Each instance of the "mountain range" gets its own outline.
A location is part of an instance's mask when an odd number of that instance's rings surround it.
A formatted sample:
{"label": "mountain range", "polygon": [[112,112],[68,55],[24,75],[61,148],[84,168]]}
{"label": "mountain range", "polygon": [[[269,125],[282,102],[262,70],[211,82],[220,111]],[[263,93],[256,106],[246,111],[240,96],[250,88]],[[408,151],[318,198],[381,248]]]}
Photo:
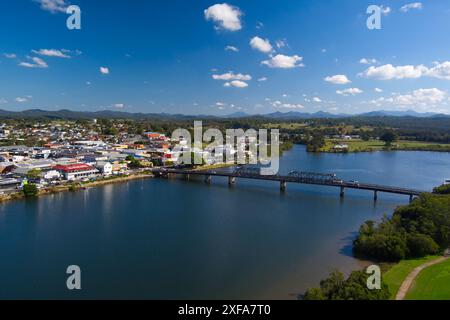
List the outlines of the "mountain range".
{"label": "mountain range", "polygon": [[267,114],[254,115],[243,112],[238,112],[224,116],[202,115],[189,115],[161,113],[132,113],[120,111],[116,111],[108,110],[91,112],[85,111],[60,110],[52,111],[37,109],[33,109],[22,111],[9,111],[0,109],[0,119],[34,119],[38,118],[55,119],[93,119],[98,118],[121,119],[187,119],[215,119],[223,119],[253,118],[253,117],[262,118],[284,120],[309,119],[319,119],[330,118],[334,119],[341,118],[364,117],[412,117],[421,118],[444,117],[450,117],[450,115],[434,113],[419,113],[412,110],[402,111],[387,111],[383,110],[364,113],[354,115],[350,114],[334,114],[322,111],[314,113],[298,112],[285,112],[287,113],[278,112]]}

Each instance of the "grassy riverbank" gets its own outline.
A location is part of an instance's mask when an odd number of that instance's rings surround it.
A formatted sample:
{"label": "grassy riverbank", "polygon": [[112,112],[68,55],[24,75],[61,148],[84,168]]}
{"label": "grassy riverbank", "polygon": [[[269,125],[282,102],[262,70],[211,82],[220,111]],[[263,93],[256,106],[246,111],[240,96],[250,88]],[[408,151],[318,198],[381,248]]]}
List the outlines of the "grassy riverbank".
{"label": "grassy riverbank", "polygon": [[422,270],[413,283],[406,297],[407,300],[450,300],[450,259],[445,261]]}
{"label": "grassy riverbank", "polygon": [[437,258],[437,256],[428,256],[420,259],[404,260],[394,265],[384,274],[383,278],[384,282],[388,285],[391,295],[391,299],[395,299],[397,293],[401,285],[408,275],[417,267],[425,263],[433,260]]}
{"label": "grassy riverbank", "polygon": [[339,144],[348,146],[347,152],[351,153],[360,152],[390,151],[427,151],[446,152],[450,152],[450,144],[441,144],[425,142],[415,141],[406,141],[402,140],[393,143],[391,147],[387,148],[384,142],[379,140],[371,140],[367,141],[361,140],[344,140],[326,139],[325,146],[319,149],[319,152],[331,153],[338,152],[343,152],[341,151],[337,151],[333,148]]}

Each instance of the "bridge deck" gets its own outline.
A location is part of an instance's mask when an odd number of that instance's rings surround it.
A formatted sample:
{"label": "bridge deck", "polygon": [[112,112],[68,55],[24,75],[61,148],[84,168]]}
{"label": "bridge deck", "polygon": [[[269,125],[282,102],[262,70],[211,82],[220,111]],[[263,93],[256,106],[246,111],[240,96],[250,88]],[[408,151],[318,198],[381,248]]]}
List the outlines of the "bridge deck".
{"label": "bridge deck", "polygon": [[303,184],[328,186],[337,187],[348,189],[354,189],[365,190],[413,196],[418,196],[426,191],[417,190],[408,188],[397,187],[381,185],[365,183],[358,183],[347,181],[332,181],[308,179],[298,177],[278,175],[271,175],[267,176],[252,174],[237,174],[232,172],[202,171],[191,170],[171,169],[154,169],[153,172],[157,174],[165,175],[170,174],[193,175],[204,176],[210,176],[227,177],[247,179],[272,181]]}

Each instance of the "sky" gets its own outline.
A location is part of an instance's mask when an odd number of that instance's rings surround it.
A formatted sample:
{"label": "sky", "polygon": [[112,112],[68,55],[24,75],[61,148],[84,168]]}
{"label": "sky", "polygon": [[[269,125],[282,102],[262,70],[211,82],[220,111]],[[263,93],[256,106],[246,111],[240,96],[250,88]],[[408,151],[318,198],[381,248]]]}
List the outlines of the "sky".
{"label": "sky", "polygon": [[[450,2],[446,0],[391,0],[282,0],[272,1],[250,0],[241,1],[171,0],[166,1],[146,0],[109,1],[105,0],[1,0],[0,5],[0,109],[17,111],[29,109],[93,111],[106,110],[153,113],[226,115],[241,112],[260,114],[275,112],[326,112],[355,114],[377,110],[387,110],[450,113]],[[81,10],[81,30],[69,30],[66,25],[68,5],[77,5]],[[370,30],[367,26],[367,7],[377,4],[381,9],[381,29]]]}

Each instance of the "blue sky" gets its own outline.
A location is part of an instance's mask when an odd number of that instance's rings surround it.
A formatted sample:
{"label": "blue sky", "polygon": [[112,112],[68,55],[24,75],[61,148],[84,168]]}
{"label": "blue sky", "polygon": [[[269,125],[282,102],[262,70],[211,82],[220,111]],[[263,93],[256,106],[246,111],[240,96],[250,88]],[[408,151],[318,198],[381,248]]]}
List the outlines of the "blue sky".
{"label": "blue sky", "polygon": [[[64,109],[97,111],[106,109],[133,112],[159,112],[193,114],[228,114],[236,112],[259,113],[298,111],[305,112],[359,113],[374,110],[415,110],[419,112],[450,112],[450,40],[450,4],[447,0],[417,1],[313,0],[264,1],[258,0],[234,1],[173,0],[168,1],[130,0],[126,1],[88,0],[6,0],[1,2],[0,43],[0,109],[15,110],[38,108],[51,110]],[[82,11],[82,30],[68,30],[66,25],[67,14],[63,11],[70,4],[78,5]],[[381,30],[368,30],[366,8],[372,4],[380,5],[383,11]]]}

